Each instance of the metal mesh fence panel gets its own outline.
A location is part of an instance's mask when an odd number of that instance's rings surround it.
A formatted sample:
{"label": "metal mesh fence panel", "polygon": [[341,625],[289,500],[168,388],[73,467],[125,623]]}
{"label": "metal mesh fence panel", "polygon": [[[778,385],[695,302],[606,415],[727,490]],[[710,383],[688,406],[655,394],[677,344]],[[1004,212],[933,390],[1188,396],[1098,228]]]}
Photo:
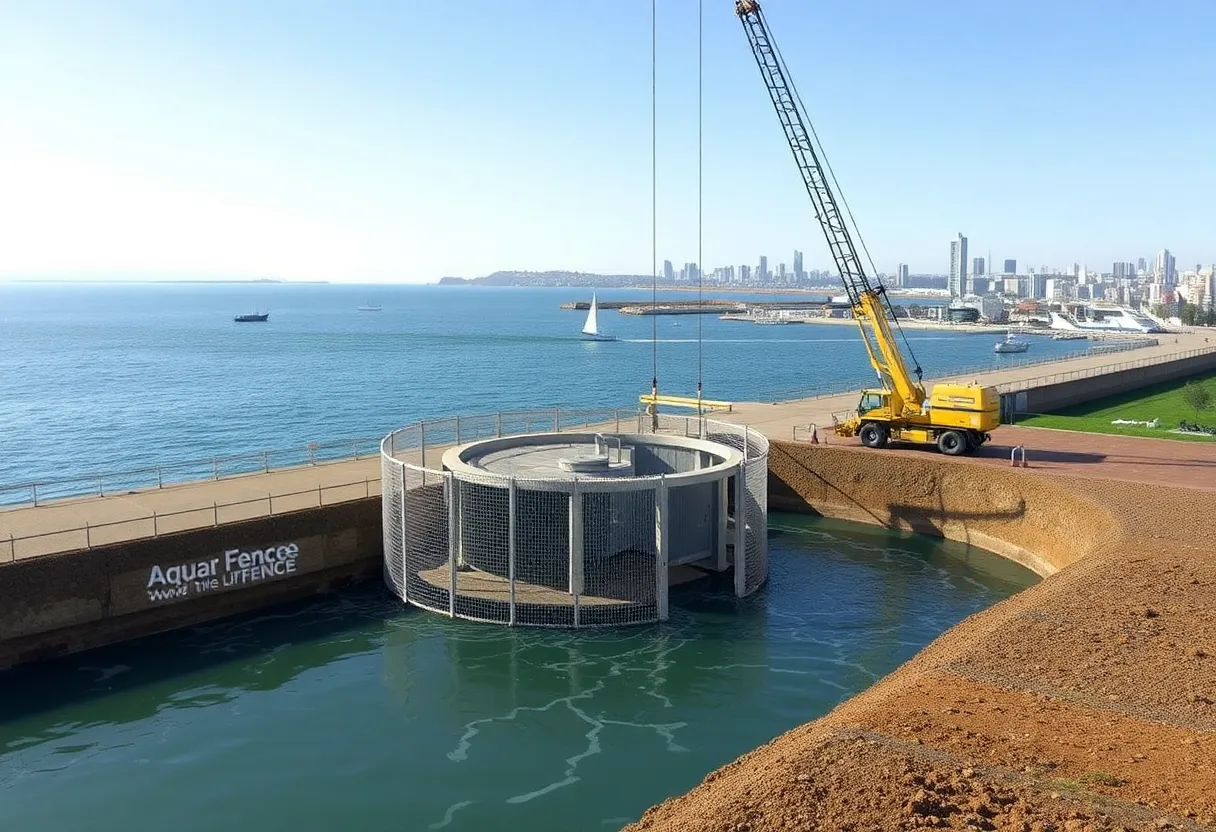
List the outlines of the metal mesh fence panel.
{"label": "metal mesh fence panel", "polygon": [[404,469],[406,483],[403,546],[405,566],[406,593],[409,602],[427,609],[447,613],[450,608],[449,521],[449,498],[444,475],[406,465]]}
{"label": "metal mesh fence panel", "polygon": [[651,481],[638,482],[639,489],[579,493],[583,508],[583,560],[584,592],[580,599],[579,626],[604,626],[652,622],[658,619],[656,576],[655,492]]}
{"label": "metal mesh fence panel", "polygon": [[506,483],[488,484],[456,480],[460,495],[457,552],[457,593],[454,613],[458,617],[490,622],[509,623],[511,594],[508,556],[510,535],[509,518],[509,487]]}
{"label": "metal mesh fence panel", "polygon": [[404,526],[403,503],[404,491],[402,487],[403,467],[399,462],[387,456],[382,456],[382,520],[385,582],[397,596],[405,600]]}
{"label": "metal mesh fence panel", "polygon": [[767,552],[767,492],[768,462],[767,453],[747,462],[745,478],[747,527],[745,541],[746,554],[744,588],[745,594],[751,595],[765,583],[768,571]]}
{"label": "metal mesh fence panel", "polygon": [[519,480],[516,487],[515,570],[514,594],[517,624],[536,626],[573,627],[575,622],[574,610],[575,598],[570,592],[569,511],[569,495],[550,490],[552,483]]}

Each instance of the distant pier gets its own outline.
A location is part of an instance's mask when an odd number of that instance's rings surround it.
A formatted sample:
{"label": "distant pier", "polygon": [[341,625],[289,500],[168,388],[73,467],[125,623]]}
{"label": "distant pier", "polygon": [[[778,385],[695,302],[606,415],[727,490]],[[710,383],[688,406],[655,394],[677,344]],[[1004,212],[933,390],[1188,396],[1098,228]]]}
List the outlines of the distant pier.
{"label": "distant pier", "polygon": [[[730,314],[739,315],[754,310],[820,310],[831,305],[822,301],[798,301],[764,302],[713,299],[709,300],[666,300],[656,305],[644,300],[610,301],[598,301],[598,308],[615,310],[622,314],[637,315],[691,315],[700,314],[719,315]],[[584,301],[561,303],[562,310],[588,310],[591,303]]]}

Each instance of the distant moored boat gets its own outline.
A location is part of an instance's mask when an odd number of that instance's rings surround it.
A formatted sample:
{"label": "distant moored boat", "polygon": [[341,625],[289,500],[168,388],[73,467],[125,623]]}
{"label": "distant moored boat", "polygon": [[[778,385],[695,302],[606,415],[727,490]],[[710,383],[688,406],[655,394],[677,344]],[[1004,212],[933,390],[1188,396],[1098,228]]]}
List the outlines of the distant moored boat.
{"label": "distant moored boat", "polygon": [[999,354],[1022,353],[1027,352],[1030,347],[1029,343],[1024,341],[1018,340],[1012,332],[1007,332],[1006,337],[1003,341],[997,343],[994,348],[994,352]]}
{"label": "distant moored boat", "polygon": [[264,313],[258,313],[237,315],[234,319],[235,322],[266,322],[269,316],[269,312]]}
{"label": "distant moored boat", "polygon": [[364,312],[377,312],[382,311],[382,306],[369,302],[367,304],[357,307],[357,311]]}

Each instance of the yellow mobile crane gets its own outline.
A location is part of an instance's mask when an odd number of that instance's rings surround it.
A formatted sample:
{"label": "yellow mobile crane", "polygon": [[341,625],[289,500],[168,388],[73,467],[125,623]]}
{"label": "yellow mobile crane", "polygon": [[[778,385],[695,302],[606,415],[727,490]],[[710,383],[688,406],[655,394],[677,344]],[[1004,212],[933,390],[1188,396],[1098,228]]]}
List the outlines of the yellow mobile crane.
{"label": "yellow mobile crane", "polygon": [[927,398],[922,383],[922,371],[913,354],[915,382],[911,376],[893,333],[903,334],[881,281],[869,279],[829,182],[831,172],[778,49],[772,39],[757,0],[736,0],[736,12],[742,24],[840,275],[872,365],[882,388],[863,391],[857,411],[833,418],[837,435],[858,436],[865,447],[882,448],[891,440],[936,444],[943,453],[954,455],[969,454],[990,438],[988,432],[999,425],[999,396],[994,386],[937,384]]}

